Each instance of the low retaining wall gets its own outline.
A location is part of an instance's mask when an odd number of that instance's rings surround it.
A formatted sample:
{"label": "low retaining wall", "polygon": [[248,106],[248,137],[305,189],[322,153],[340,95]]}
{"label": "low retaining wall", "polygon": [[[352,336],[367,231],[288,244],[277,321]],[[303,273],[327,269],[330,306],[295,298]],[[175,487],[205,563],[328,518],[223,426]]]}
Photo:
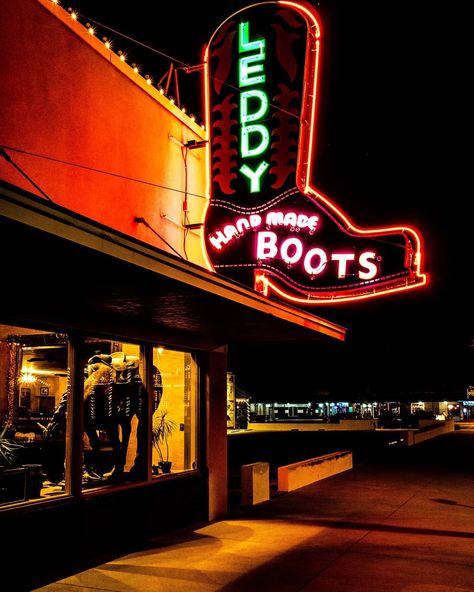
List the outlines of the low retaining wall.
{"label": "low retaining wall", "polygon": [[248,429],[258,431],[322,431],[372,431],[376,429],[377,425],[377,420],[371,419],[364,419],[360,420],[340,420],[340,423],[307,422],[264,422],[266,423],[252,422],[248,424]]}
{"label": "low retaining wall", "polygon": [[432,428],[431,427],[423,431],[414,432],[413,437],[413,444],[417,444],[426,440],[448,433],[455,431],[454,420],[450,419],[442,422],[442,424]]}
{"label": "low retaining wall", "polygon": [[309,459],[281,467],[278,467],[278,490],[287,492],[302,487],[347,470],[352,469],[353,465],[352,458],[352,451],[345,450]]}

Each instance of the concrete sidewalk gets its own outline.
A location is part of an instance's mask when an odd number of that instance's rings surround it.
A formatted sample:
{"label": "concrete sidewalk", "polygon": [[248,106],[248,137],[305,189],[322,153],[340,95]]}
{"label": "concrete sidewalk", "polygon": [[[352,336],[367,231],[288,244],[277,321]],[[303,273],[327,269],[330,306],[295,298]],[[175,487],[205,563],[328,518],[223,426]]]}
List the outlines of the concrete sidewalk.
{"label": "concrete sidewalk", "polygon": [[120,591],[209,592],[213,591],[274,592],[306,591],[333,592],[474,592],[474,432],[464,431],[447,435],[406,450],[391,454],[382,462],[368,464],[291,493],[277,496],[270,501],[252,508],[238,508],[227,519],[197,528],[185,529],[158,537],[136,552],[41,588],[41,592]]}

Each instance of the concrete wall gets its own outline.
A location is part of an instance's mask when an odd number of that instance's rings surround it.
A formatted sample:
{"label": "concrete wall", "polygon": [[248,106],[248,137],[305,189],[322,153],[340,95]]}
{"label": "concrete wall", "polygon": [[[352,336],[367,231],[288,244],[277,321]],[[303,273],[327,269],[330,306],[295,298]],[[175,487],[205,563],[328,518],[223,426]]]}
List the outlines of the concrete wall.
{"label": "concrete wall", "polygon": [[[186,178],[182,147],[169,136],[181,142],[206,139],[206,132],[146,81],[79,23],[72,20],[67,10],[49,0],[0,0],[1,27],[0,36],[1,107],[0,112],[1,143],[13,159],[46,193],[54,202],[165,250],[171,250],[146,227],[134,222],[135,216],[142,217],[179,252],[183,254],[183,207]],[[187,152],[187,192],[205,196],[207,179],[205,155],[206,147]],[[0,157],[0,178],[39,195],[36,189],[9,164]],[[186,241],[189,260],[204,266],[199,231],[189,231]],[[206,199],[189,195],[187,201],[190,223],[201,222]]]}
{"label": "concrete wall", "polygon": [[249,423],[249,429],[256,431],[318,431],[322,430],[329,431],[335,431],[339,430],[348,431],[362,431],[375,430],[377,426],[377,420],[368,419],[362,420],[341,420],[339,424],[318,423],[293,423],[289,422]]}
{"label": "concrete wall", "polygon": [[352,469],[352,451],[345,450],[305,460],[278,468],[278,491],[291,491],[350,469]]}
{"label": "concrete wall", "polygon": [[413,434],[414,444],[417,444],[426,440],[448,433],[453,432],[455,428],[454,424],[454,420],[450,419],[443,422],[438,426],[423,432],[416,432]]}

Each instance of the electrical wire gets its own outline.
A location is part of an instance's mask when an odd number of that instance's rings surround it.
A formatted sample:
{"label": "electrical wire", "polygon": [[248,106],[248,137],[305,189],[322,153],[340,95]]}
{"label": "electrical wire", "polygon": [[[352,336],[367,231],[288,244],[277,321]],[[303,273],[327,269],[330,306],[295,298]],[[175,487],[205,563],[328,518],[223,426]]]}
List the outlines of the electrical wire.
{"label": "electrical wire", "polygon": [[34,182],[30,176],[18,165],[13,161],[9,154],[5,151],[4,147],[0,147],[0,156],[2,157],[10,164],[25,178],[49,201],[52,203],[54,203],[52,199],[41,189],[38,184]]}
{"label": "electrical wire", "polygon": [[188,257],[186,247],[186,242],[189,230],[187,226],[189,222],[188,215],[187,196],[188,182],[188,169],[187,164],[188,148],[185,144],[182,148],[182,153],[184,165],[184,188],[183,211],[184,230],[183,237],[183,250],[186,260],[188,260]]}
{"label": "electrical wire", "polygon": [[[167,186],[124,175],[119,174],[89,166],[67,161],[53,157],[32,152],[4,145],[0,145],[0,149],[8,150],[22,154],[35,157],[70,166],[118,178],[125,180],[142,184],[194,197],[209,200],[206,196]],[[38,190],[42,191],[39,187]]]}
{"label": "electrical wire", "polygon": [[[33,186],[37,188],[46,199],[53,203],[54,202],[29,176],[16,165],[5,151],[8,150],[51,161],[102,174],[145,185],[167,190],[173,192],[182,194],[186,203],[188,196],[209,200],[206,196],[199,194],[188,192],[187,187],[188,183],[187,172],[187,163],[185,159],[185,186],[184,190],[171,187],[107,171],[88,166],[70,162],[55,158],[4,145],[0,145],[0,156],[4,158],[18,170]],[[387,244],[398,247],[405,248],[401,245],[383,238],[372,237],[374,241]],[[188,228],[185,228],[184,239],[186,242]],[[185,212],[185,225],[187,222],[187,212]],[[187,258],[186,250],[184,241],[184,249]],[[183,256],[176,251],[181,258]],[[164,240],[159,234],[158,237]],[[157,233],[150,227],[153,232]]]}
{"label": "electrical wire", "polygon": [[137,224],[140,223],[147,227],[175,253],[178,256],[182,259],[184,259],[184,258],[166,239],[162,236],[149,224],[145,218],[141,217],[135,217],[135,219],[134,219]]}
{"label": "electrical wire", "polygon": [[99,22],[85,15],[82,15],[84,19],[96,25],[130,41],[142,47],[160,55],[170,60],[179,64],[185,68],[191,67],[186,63],[165,53],[142,42],[110,27]]}
{"label": "electrical wire", "polygon": [[[183,70],[188,73],[196,71],[197,66],[191,66],[185,62],[182,61],[140,41],[106,25],[82,14],[83,19],[87,20],[92,23],[121,37],[169,60],[180,65]],[[298,115],[280,107],[271,102],[268,104],[276,110],[296,119],[300,119],[299,115]],[[223,85],[237,92],[241,92],[239,88],[227,82],[221,80],[209,75],[210,79],[220,82]],[[204,66],[200,64],[199,66]]]}

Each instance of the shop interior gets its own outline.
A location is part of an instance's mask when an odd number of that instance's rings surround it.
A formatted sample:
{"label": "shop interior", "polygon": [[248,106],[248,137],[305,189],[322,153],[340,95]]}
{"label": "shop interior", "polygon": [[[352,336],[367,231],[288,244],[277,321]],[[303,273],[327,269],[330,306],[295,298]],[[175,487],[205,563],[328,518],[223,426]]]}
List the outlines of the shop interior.
{"label": "shop interior", "polygon": [[[83,422],[84,432],[80,454],[82,465],[82,489],[89,491],[134,481],[146,481],[150,474],[153,479],[197,468],[197,422],[198,366],[194,354],[156,346],[148,349],[153,362],[153,384],[147,389],[143,377],[143,358],[147,350],[137,344],[88,337],[84,340],[81,357],[84,371]],[[55,497],[67,493],[68,471],[66,465],[67,419],[69,402],[68,335],[0,324],[0,505]],[[152,432],[148,434],[148,414],[152,408]],[[151,467],[143,466],[147,458],[151,458]],[[146,453],[147,446],[151,446],[151,456]]]}

